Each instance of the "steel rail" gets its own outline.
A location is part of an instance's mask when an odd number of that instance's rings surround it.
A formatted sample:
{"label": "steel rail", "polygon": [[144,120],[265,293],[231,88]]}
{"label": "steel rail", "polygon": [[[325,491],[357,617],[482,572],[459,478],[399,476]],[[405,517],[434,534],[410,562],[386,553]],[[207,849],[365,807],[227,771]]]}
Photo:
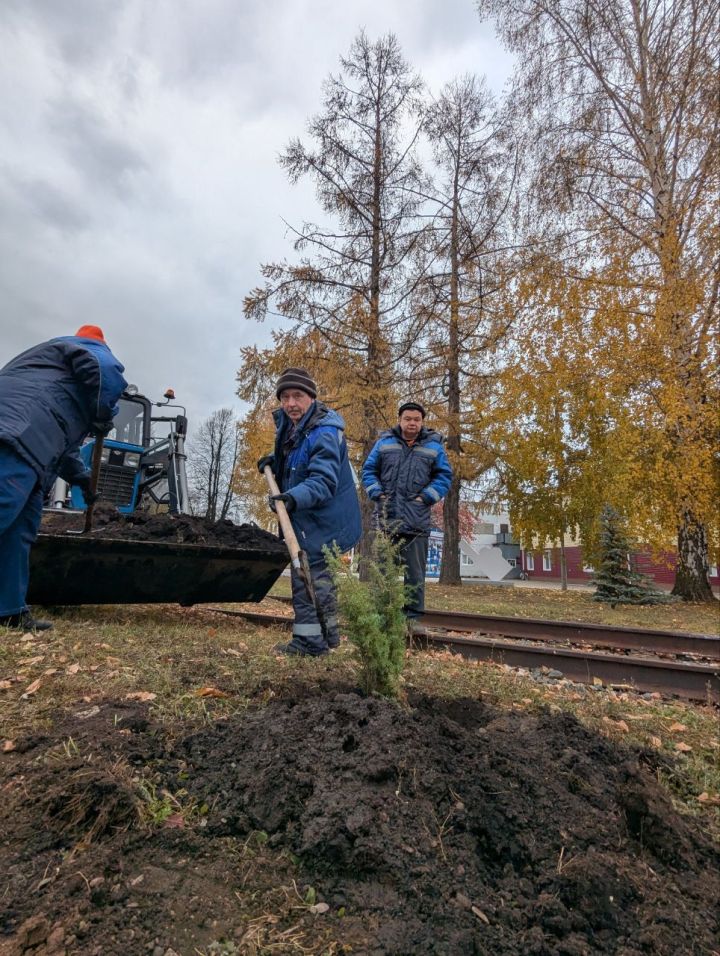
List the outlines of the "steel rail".
{"label": "steel rail", "polygon": [[[453,612],[440,609],[426,609],[420,621],[423,626],[461,632],[477,632],[521,638],[529,641],[559,642],[625,650],[640,650],[658,654],[692,654],[720,661],[720,636],[674,631],[657,631],[634,627],[613,627],[609,625],[476,614],[467,612]],[[291,598],[272,598],[287,603]]]}
{"label": "steel rail", "polygon": [[[592,684],[599,680],[605,685],[623,685],[644,692],[658,692],[694,700],[710,701],[720,704],[720,673],[717,667],[706,664],[608,654],[547,645],[540,646],[486,637],[467,637],[429,632],[412,638],[413,645],[422,649],[442,648],[461,655],[467,660],[484,660],[515,667],[536,668],[545,666],[562,672],[564,678],[580,683]],[[214,607],[209,610],[238,617],[266,626],[292,627],[293,617],[249,611],[237,611]]]}

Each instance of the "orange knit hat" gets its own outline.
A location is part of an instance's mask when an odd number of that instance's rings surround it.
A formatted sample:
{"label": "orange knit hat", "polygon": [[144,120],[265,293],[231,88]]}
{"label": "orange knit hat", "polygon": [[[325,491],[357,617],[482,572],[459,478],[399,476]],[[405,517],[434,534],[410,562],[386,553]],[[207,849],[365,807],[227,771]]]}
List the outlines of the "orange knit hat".
{"label": "orange knit hat", "polygon": [[77,337],[95,339],[100,341],[106,344],[103,332],[100,327],[93,325],[84,325],[79,328],[75,334]]}

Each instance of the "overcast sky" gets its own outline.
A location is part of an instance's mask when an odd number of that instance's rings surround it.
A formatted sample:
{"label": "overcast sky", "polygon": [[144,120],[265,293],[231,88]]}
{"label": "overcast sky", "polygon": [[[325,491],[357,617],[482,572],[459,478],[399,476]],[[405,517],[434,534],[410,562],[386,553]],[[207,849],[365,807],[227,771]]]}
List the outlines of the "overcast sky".
{"label": "overcast sky", "polygon": [[283,219],[296,223],[318,217],[310,186],[290,186],[276,159],[291,136],[303,135],[307,118],[321,108],[321,84],[362,27],[371,39],[395,31],[408,60],[434,90],[463,71],[485,74],[491,87],[500,93],[512,66],[489,25],[480,23],[472,0],[72,0],[0,0],[0,367],[17,352],[55,335],[71,334],[83,323],[101,324],[112,349],[127,367],[126,377],[154,399],[172,385],[194,424],[222,405],[241,409],[234,382],[241,344],[267,344],[270,327],[243,319],[242,297],[260,281],[258,264],[292,254]]}

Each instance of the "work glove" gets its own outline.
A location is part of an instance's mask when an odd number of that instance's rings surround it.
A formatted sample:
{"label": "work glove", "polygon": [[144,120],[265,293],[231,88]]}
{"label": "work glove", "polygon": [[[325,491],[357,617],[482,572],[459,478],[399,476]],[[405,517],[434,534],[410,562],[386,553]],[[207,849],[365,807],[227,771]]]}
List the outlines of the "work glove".
{"label": "work glove", "polygon": [[88,473],[87,475],[81,476],[75,483],[80,489],[85,503],[88,507],[95,503],[99,499],[100,495],[92,492],[90,476]]}
{"label": "work glove", "polygon": [[262,457],[257,461],[257,466],[258,470],[262,475],[264,472],[264,468],[269,465],[271,469],[274,473],[274,454],[270,454]]}
{"label": "work glove", "polygon": [[276,512],[276,502],[281,500],[284,504],[288,513],[291,513],[296,507],[296,502],[292,495],[285,493],[273,495],[268,498],[270,508],[274,512]]}
{"label": "work glove", "polygon": [[115,424],[111,418],[110,420],[98,421],[93,422],[90,427],[90,430],[92,434],[98,437],[106,437],[113,428]]}

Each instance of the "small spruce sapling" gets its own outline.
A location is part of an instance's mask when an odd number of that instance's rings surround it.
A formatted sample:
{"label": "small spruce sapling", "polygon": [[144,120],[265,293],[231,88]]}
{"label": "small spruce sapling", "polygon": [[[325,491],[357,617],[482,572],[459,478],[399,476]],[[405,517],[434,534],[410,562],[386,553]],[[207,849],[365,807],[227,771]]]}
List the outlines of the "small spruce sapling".
{"label": "small spruce sapling", "polygon": [[377,693],[389,697],[397,697],[400,677],[405,658],[407,625],[403,609],[406,603],[406,591],[400,571],[398,557],[399,547],[385,534],[379,532],[374,535],[370,558],[366,560],[367,580],[361,581],[355,577],[343,561],[339,552],[325,549],[326,559],[337,588],[339,607],[349,639],[355,650],[360,666],[360,680],[363,691],[367,694]]}

